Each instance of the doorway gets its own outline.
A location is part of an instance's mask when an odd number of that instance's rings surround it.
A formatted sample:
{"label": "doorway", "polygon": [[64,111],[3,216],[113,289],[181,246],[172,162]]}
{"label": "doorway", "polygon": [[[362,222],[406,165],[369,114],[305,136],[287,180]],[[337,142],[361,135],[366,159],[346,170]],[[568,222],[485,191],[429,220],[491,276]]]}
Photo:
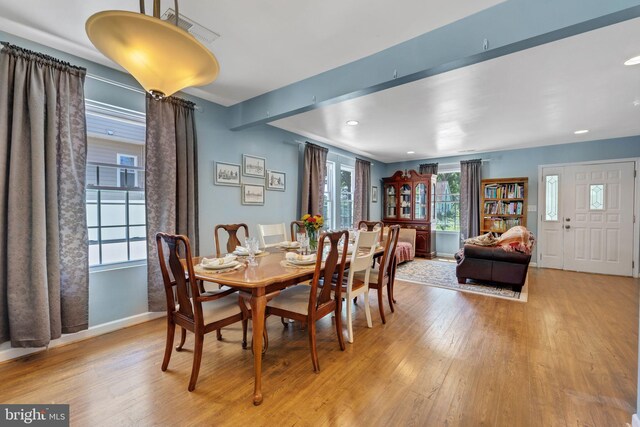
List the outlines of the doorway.
{"label": "doorway", "polygon": [[539,212],[539,237],[538,264],[542,267],[594,273],[628,276],[632,276],[635,268],[634,259],[636,252],[634,248],[635,162],[627,160],[604,163],[576,164],[557,166],[543,166],[540,171]]}

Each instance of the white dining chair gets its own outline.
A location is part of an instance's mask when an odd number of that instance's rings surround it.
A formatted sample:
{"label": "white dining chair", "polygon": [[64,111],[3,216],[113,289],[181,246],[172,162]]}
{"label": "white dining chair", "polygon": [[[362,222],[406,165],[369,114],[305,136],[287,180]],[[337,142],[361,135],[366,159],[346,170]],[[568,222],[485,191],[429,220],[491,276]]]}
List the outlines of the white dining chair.
{"label": "white dining chair", "polygon": [[346,301],[348,340],[349,343],[353,343],[354,338],[353,327],[353,299],[364,294],[364,304],[367,327],[372,328],[372,324],[369,300],[369,280],[373,257],[375,253],[379,239],[380,230],[372,231],[364,231],[360,230],[357,234],[352,253],[347,277],[343,280],[344,297]]}
{"label": "white dining chair", "polygon": [[287,234],[286,230],[285,223],[281,223],[279,224],[258,224],[258,235],[260,240],[260,244],[262,248],[267,248],[276,246],[283,241],[287,240]]}

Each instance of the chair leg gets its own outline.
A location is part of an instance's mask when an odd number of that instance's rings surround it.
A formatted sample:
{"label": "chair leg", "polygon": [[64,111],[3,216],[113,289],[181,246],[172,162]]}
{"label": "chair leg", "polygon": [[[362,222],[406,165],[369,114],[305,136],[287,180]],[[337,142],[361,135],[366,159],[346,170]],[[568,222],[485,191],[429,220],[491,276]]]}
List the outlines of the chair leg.
{"label": "chair leg", "polygon": [[285,328],[288,327],[288,322],[284,320],[286,319],[283,317],[279,318],[281,319],[281,322]]}
{"label": "chair leg", "polygon": [[175,323],[170,319],[168,319],[167,328],[167,332],[165,352],[161,368],[162,371],[166,371],[171,357],[172,349],[174,340],[175,330]]}
{"label": "chair leg", "polygon": [[384,310],[382,298],[382,288],[378,289],[377,290],[377,294],[379,310],[381,318],[383,324],[386,324],[386,319],[384,314]]}
{"label": "chair leg", "polygon": [[391,312],[395,312],[394,308],[392,292],[392,287],[390,283],[388,283],[387,286],[387,291],[388,301],[390,306]]}
{"label": "chair leg", "polygon": [[248,319],[246,318],[242,320],[242,328],[243,332],[242,341],[242,348],[245,349],[247,348],[247,337],[248,323]]}
{"label": "chair leg", "polygon": [[335,315],[336,321],[335,321],[339,344],[341,350],[344,351],[346,347],[345,346],[344,338],[342,328],[341,302],[339,299],[336,303],[336,308]]}
{"label": "chair leg", "polygon": [[347,340],[349,343],[353,343],[354,339],[353,338],[352,315],[352,306],[348,300],[346,311],[347,332],[348,332]]}
{"label": "chair leg", "polygon": [[221,341],[223,337],[222,338],[221,329],[217,329],[219,330],[216,330],[216,336],[218,341]]}
{"label": "chair leg", "polygon": [[192,371],[188,389],[190,392],[194,390],[197,380],[199,372],[201,361],[203,349],[203,345],[204,337],[200,331],[197,331],[195,335],[195,339],[194,354]]}
{"label": "chair leg", "polygon": [[367,323],[368,328],[372,328],[372,321],[370,309],[369,292],[367,289],[364,294],[365,310],[365,312]]}
{"label": "chair leg", "polygon": [[186,338],[186,329],[181,327],[181,339],[179,344],[176,348],[176,351],[182,351],[183,345],[185,344]]}
{"label": "chair leg", "polygon": [[310,322],[308,326],[309,341],[310,343],[311,356],[314,372],[318,372],[320,370],[317,351],[316,342],[316,327],[315,322]]}

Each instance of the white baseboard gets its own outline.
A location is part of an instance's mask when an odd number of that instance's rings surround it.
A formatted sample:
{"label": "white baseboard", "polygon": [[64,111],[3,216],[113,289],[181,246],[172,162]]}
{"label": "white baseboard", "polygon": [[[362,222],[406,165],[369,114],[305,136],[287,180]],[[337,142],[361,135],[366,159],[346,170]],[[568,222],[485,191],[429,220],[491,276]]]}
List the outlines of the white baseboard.
{"label": "white baseboard", "polygon": [[638,414],[633,414],[632,419],[632,427],[640,427],[640,419]]}
{"label": "white baseboard", "polygon": [[42,348],[14,348],[10,347],[10,342],[6,342],[0,345],[0,363],[31,354],[44,351],[53,348],[58,347],[91,338],[155,319],[161,317],[166,316],[166,312],[147,312],[125,318],[91,327],[86,330],[75,333],[62,335],[59,339],[51,341],[48,347]]}
{"label": "white baseboard", "polygon": [[537,268],[538,266],[537,262],[530,262],[529,266],[530,265],[532,267],[533,267]]}

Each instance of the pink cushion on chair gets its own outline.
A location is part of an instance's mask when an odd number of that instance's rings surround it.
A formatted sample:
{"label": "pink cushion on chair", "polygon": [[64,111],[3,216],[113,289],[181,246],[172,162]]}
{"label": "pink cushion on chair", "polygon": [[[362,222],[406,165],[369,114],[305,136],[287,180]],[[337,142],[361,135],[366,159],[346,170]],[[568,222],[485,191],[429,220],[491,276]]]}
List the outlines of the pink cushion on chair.
{"label": "pink cushion on chair", "polygon": [[411,244],[406,242],[398,242],[396,250],[396,257],[398,264],[407,261],[413,260],[414,258],[413,252],[413,248]]}

